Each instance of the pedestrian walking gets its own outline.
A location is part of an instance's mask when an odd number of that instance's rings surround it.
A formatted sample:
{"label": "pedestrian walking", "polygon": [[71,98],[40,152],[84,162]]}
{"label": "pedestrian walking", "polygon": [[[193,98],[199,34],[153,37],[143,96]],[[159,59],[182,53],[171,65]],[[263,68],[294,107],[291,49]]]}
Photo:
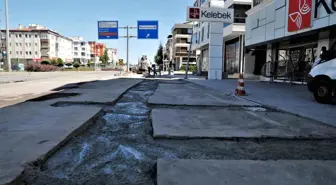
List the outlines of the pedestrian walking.
{"label": "pedestrian walking", "polygon": [[152,65],[153,69],[153,73],[154,77],[157,75],[156,66],[155,64]]}
{"label": "pedestrian walking", "polygon": [[152,67],[148,66],[148,76],[152,75],[151,74],[151,68]]}

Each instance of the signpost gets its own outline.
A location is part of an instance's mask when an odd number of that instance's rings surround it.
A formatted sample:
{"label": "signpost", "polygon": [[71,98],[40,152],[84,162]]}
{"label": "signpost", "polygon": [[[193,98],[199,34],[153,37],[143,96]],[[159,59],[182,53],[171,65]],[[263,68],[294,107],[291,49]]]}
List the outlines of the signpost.
{"label": "signpost", "polygon": [[158,39],[158,30],[159,24],[158,26],[158,21],[138,21],[137,29],[138,33],[138,39]]}
{"label": "signpost", "polygon": [[118,21],[98,21],[98,39],[117,39],[119,38],[118,27]]}
{"label": "signpost", "polygon": [[[120,36],[120,38],[126,38],[127,42],[126,60],[127,64],[127,71],[129,71],[129,39],[131,38],[146,39],[158,39],[158,21],[138,21],[138,26],[136,27],[127,26],[123,27],[119,27],[118,22],[119,21],[98,21],[98,39],[119,39],[119,29],[126,29],[126,36]],[[129,33],[129,29],[137,29],[138,33],[138,36],[131,36]],[[123,64],[123,60],[121,60],[122,62]]]}
{"label": "signpost", "polygon": [[[193,26],[194,25],[193,21],[206,22],[218,22],[219,24],[228,23],[233,23],[234,17],[234,10],[232,9],[218,8],[198,7],[187,7],[187,21],[192,21]],[[190,42],[187,65],[185,76],[185,79],[189,78],[188,77],[188,73],[189,63],[191,52],[191,48],[192,42]],[[192,36],[191,40],[193,40],[193,33],[192,31]],[[210,68],[209,73],[213,72]],[[212,61],[209,61],[209,66],[211,62]],[[210,50],[210,46],[209,46],[209,52]],[[216,77],[217,79],[217,75],[216,73]]]}

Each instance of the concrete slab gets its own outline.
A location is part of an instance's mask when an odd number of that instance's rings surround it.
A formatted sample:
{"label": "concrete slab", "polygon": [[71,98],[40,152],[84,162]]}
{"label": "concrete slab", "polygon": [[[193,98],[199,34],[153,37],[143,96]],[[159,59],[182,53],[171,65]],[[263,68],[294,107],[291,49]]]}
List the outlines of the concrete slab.
{"label": "concrete slab", "polygon": [[104,103],[113,102],[124,92],[129,88],[141,81],[136,79],[121,79],[117,80],[102,81],[90,84],[85,84],[86,89],[81,87],[77,89],[64,90],[63,92],[77,91],[82,94],[79,96],[68,98],[60,98],[37,102],[27,102],[6,107],[0,109],[0,184],[4,184],[10,182],[23,172],[23,165],[29,162],[47,157],[56,150],[60,145],[85,129],[91,122],[89,120],[102,109],[101,107],[73,105],[71,106],[57,107],[49,106],[58,102],[78,102],[82,103],[89,102],[93,102]]}
{"label": "concrete slab", "polygon": [[27,102],[25,103],[0,109],[0,164],[0,185],[11,181],[23,171],[23,165],[33,161],[44,155],[55,147],[61,142],[65,140],[68,136],[92,117],[101,109],[97,107],[52,107],[47,103],[43,102]]}
{"label": "concrete slab", "polygon": [[254,103],[247,101],[237,99],[233,97],[210,89],[202,88],[199,86],[189,83],[185,84],[159,84],[159,85],[154,95],[150,97],[148,102],[151,104],[177,105],[191,105],[191,106],[195,105],[216,106],[251,106],[255,105]]}
{"label": "concrete slab", "polygon": [[124,92],[128,89],[132,87],[142,81],[143,80],[135,79],[120,79],[116,80],[112,80],[100,81],[86,84],[82,85],[78,88],[74,89],[69,89],[62,92],[69,93],[80,93],[81,95],[79,96],[68,98],[64,101],[71,102],[84,102],[105,103],[114,103],[115,100]]}
{"label": "concrete slab", "polygon": [[158,185],[206,185],[204,184],[213,185],[267,185],[334,185],[336,181],[336,161],[308,161],[304,160],[296,161],[289,161],[285,160],[281,161],[262,161],[240,160],[178,160],[166,161],[162,159],[158,159],[157,166],[157,177]]}
{"label": "concrete slab", "polygon": [[172,138],[176,137],[191,138],[233,138],[237,137],[248,138],[273,137],[280,138],[336,138],[336,129],[332,127],[303,118],[289,114],[278,112],[270,112],[250,111],[243,109],[228,109],[223,108],[219,109],[191,109],[187,110],[175,109],[160,109],[152,109],[152,122],[154,131],[153,133],[154,137],[165,137]]}

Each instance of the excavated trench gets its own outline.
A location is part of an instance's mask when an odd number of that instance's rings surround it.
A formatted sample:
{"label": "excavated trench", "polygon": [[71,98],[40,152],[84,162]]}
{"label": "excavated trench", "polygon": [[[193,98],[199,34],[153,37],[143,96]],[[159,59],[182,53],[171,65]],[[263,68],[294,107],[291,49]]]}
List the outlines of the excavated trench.
{"label": "excavated trench", "polygon": [[27,168],[17,184],[27,184],[36,185],[49,184],[56,185],[89,184],[95,185],[99,184],[124,185],[156,184],[156,160],[160,158],[173,159],[177,158],[182,159],[222,159],[237,160],[241,159],[262,160],[278,160],[282,159],[299,160],[336,160],[336,144],[334,140],[262,140],[264,141],[250,140],[232,141],[216,139],[154,139],[152,136],[152,127],[150,119],[151,107],[147,103],[148,99],[154,92],[158,85],[158,81],[152,80],[146,80],[128,91],[123,96],[114,106],[108,107],[104,107],[104,114],[96,119],[92,126],[84,133],[72,140],[53,155],[37,168]]}

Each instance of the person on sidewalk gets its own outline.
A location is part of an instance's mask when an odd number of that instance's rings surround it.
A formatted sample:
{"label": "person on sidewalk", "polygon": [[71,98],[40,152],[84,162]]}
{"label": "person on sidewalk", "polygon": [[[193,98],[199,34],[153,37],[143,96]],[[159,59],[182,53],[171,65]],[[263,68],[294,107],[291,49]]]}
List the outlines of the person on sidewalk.
{"label": "person on sidewalk", "polygon": [[152,66],[153,70],[152,68],[153,72],[153,73],[154,78],[157,74],[156,69],[156,65],[154,63]]}
{"label": "person on sidewalk", "polygon": [[152,67],[148,66],[148,76],[152,75],[151,74],[151,68]]}

